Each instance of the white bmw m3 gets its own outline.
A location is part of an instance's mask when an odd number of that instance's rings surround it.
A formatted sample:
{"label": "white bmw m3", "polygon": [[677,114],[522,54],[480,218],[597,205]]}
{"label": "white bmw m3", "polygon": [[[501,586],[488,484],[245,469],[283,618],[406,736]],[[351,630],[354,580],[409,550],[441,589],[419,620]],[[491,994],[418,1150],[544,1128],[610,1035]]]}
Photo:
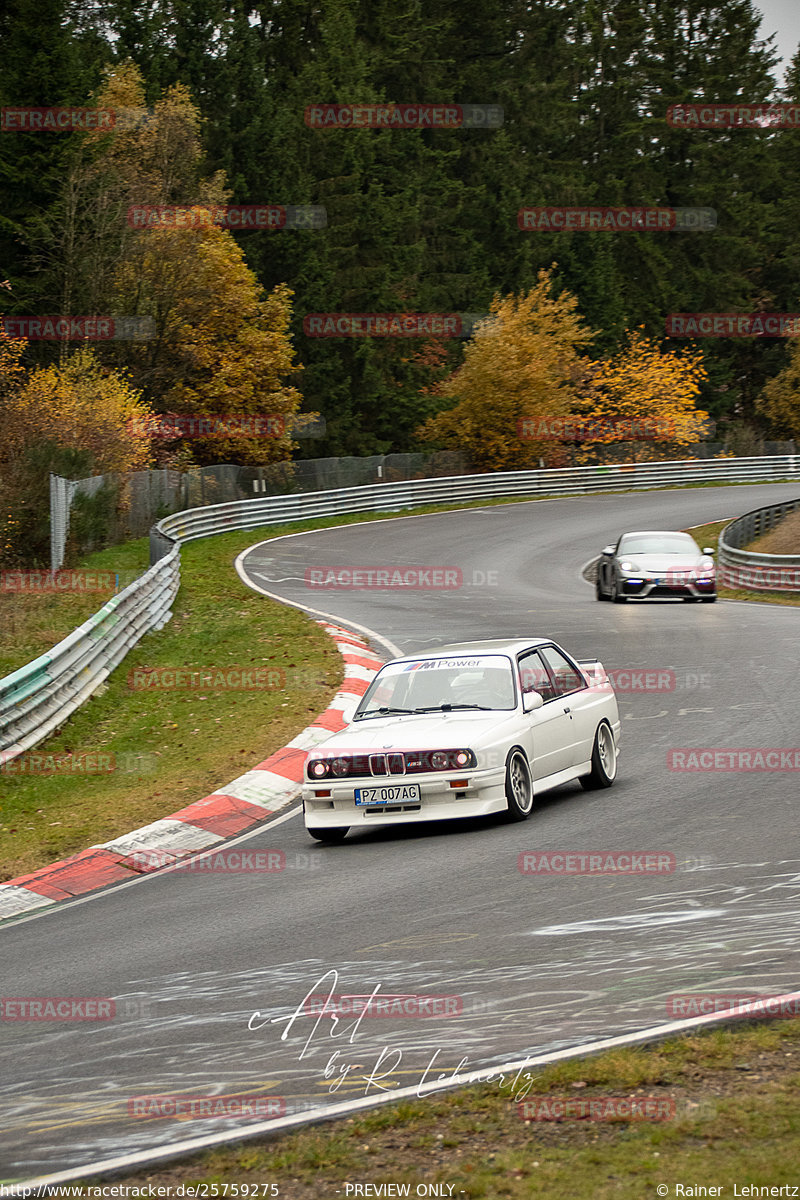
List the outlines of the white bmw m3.
{"label": "white bmw m3", "polygon": [[587,789],[610,787],[616,776],[621,725],[614,691],[599,661],[578,662],[548,638],[521,640],[493,640],[448,646],[393,660],[381,668],[358,705],[348,726],[318,745],[306,758],[302,793],[305,825],[310,835],[321,842],[340,842],[350,830],[408,822],[471,817],[506,811],[510,820],[523,821],[532,813],[535,795],[576,779]]}

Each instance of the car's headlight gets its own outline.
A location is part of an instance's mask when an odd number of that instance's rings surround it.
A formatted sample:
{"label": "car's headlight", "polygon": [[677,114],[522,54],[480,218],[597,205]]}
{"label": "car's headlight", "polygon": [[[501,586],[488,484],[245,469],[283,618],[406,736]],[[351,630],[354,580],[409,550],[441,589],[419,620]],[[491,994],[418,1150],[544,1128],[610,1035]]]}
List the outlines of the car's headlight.
{"label": "car's headlight", "polygon": [[700,562],[699,569],[705,573],[710,573],[714,571],[715,564],[712,558],[704,557]]}
{"label": "car's headlight", "polygon": [[620,569],[626,571],[630,571],[635,569],[633,564],[630,561],[624,560],[620,562]]}
{"label": "car's headlight", "polygon": [[406,753],[406,773],[418,773],[430,771],[463,769],[467,767],[474,767],[477,762],[474,752],[468,749],[453,749],[453,750],[411,753]]}
{"label": "car's headlight", "polygon": [[308,763],[307,772],[310,778],[319,779],[326,777],[329,771],[329,763],[324,760],[315,760]]}

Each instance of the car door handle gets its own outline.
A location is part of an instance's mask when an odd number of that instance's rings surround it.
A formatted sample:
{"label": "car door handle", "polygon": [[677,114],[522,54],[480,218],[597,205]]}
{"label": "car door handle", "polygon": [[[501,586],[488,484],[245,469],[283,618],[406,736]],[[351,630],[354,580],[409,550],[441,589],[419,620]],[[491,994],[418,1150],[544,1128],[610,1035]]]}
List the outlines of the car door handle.
{"label": "car door handle", "polygon": [[568,714],[571,713],[571,709],[569,706],[565,706],[563,711]]}

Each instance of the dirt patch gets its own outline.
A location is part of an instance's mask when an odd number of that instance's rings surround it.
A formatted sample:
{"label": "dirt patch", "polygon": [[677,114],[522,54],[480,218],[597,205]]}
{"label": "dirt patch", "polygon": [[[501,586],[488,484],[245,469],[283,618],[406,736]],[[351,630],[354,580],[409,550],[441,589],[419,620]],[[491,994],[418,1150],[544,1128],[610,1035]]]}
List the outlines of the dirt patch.
{"label": "dirt patch", "polygon": [[756,539],[745,547],[745,550],[763,554],[790,555],[800,555],[800,511],[796,511],[787,515],[780,523],[767,533]]}

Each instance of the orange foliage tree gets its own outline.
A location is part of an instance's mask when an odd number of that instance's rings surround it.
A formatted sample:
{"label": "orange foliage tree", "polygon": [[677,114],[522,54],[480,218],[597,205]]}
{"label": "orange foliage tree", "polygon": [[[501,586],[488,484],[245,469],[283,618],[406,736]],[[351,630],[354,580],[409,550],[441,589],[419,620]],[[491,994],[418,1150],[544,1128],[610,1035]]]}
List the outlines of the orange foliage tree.
{"label": "orange foliage tree", "polygon": [[541,271],[536,287],[518,297],[494,298],[491,318],[478,326],[474,340],[466,346],[463,365],[439,385],[437,393],[457,401],[452,407],[430,419],[418,431],[418,437],[465,450],[478,470],[502,470],[530,466],[545,457],[549,466],[617,458],[629,461],[667,457],[702,438],[708,427],[708,414],[695,406],[706,374],[700,352],[664,352],[639,329],[629,332],[626,346],[606,360],[593,360],[579,352],[593,337],[581,322],[575,297],[566,292],[553,296],[552,271]]}
{"label": "orange foliage tree", "polygon": [[639,329],[628,332],[627,346],[607,360],[593,362],[587,373],[587,385],[582,403],[575,410],[573,425],[581,448],[576,456],[578,460],[599,457],[607,446],[616,445],[626,461],[661,458],[699,440],[707,430],[708,413],[695,407],[701,384],[706,377],[701,353],[692,351],[664,352]]}
{"label": "orange foliage tree", "polygon": [[300,392],[285,379],[297,371],[290,331],[292,290],[282,283],[266,297],[232,235],[204,221],[202,209],[194,209],[199,224],[182,227],[155,227],[141,231],[136,250],[120,270],[117,281],[119,306],[154,319],[155,334],[151,341],[130,345],[125,354],[137,379],[162,411],[178,414],[261,416],[274,418],[269,436],[199,439],[192,444],[198,461],[266,464],[291,458],[291,424],[301,402]]}
{"label": "orange foliage tree", "polygon": [[473,339],[466,345],[463,364],[437,387],[438,394],[455,401],[454,405],[426,422],[416,433],[421,439],[464,450],[478,470],[514,469],[537,463],[542,454],[553,456],[554,444],[549,435],[530,437],[531,422],[553,423],[570,415],[579,403],[586,364],[578,351],[591,341],[592,333],[581,322],[575,297],[566,290],[555,296],[551,269],[540,271],[537,284],[525,294],[493,298],[489,318],[477,326]]}

